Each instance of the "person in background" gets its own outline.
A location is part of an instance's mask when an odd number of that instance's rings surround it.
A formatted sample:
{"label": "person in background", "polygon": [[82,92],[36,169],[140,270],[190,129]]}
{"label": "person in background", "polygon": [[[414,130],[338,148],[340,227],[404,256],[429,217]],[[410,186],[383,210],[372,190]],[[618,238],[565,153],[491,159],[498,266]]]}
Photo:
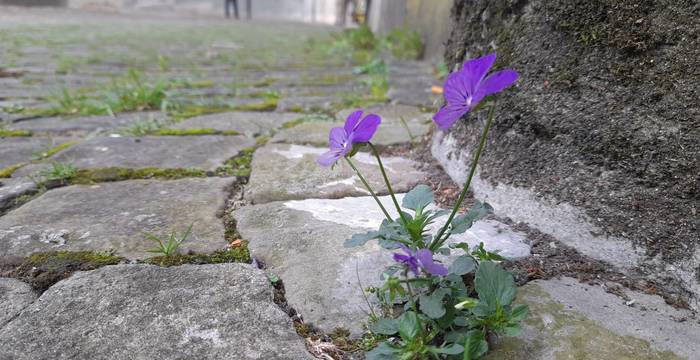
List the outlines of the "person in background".
{"label": "person in background", "polygon": [[[235,19],[239,19],[238,8],[238,1],[236,0],[225,0],[225,16],[230,19],[230,8],[232,5],[234,12],[234,17]],[[252,14],[251,7],[251,0],[246,0],[246,15],[247,19],[251,19]]]}

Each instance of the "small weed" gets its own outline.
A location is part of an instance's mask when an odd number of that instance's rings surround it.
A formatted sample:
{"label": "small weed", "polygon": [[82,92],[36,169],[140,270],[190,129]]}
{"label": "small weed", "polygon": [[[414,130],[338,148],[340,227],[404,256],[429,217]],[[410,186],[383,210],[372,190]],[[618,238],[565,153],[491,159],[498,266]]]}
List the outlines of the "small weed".
{"label": "small weed", "polygon": [[143,136],[153,134],[160,130],[170,122],[152,118],[148,119],[140,120],[136,121],[129,126],[121,130],[120,133],[124,135],[133,136]]}
{"label": "small weed", "polygon": [[47,180],[65,182],[69,181],[77,174],[77,170],[73,164],[67,163],[52,163],[50,168],[44,170],[39,174]]}
{"label": "small weed", "polygon": [[393,56],[399,59],[410,60],[420,59],[423,55],[424,49],[424,45],[418,32],[409,28],[407,25],[402,27],[396,28],[389,32],[383,40],[384,46],[391,52]]}
{"label": "small weed", "polygon": [[143,233],[147,238],[153,241],[157,244],[157,248],[152,249],[147,252],[163,254],[161,256],[169,257],[177,254],[179,248],[182,243],[187,240],[187,238],[191,233],[192,228],[194,224],[190,224],[185,233],[179,238],[174,230],[166,239],[147,233]]}

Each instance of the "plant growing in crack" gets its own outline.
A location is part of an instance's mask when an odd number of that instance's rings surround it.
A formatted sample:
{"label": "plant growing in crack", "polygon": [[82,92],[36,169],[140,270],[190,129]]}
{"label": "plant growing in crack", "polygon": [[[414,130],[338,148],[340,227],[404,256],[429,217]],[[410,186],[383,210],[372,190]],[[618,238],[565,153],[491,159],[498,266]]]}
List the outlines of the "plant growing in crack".
{"label": "plant growing in crack", "polygon": [[[383,248],[393,251],[394,262],[381,275],[383,286],[370,289],[380,303],[381,316],[372,311],[369,328],[372,333],[385,336],[385,340],[367,354],[367,359],[477,359],[488,351],[487,338],[493,335],[515,336],[521,330],[520,323],[528,315],[527,305],[514,305],[516,290],[513,276],[493,262],[502,259],[497,253],[486,251],[482,244],[472,248],[465,242],[450,241],[452,235],[464,233],[478,220],[490,213],[493,209],[487,204],[478,202],[465,214],[458,214],[469,188],[494,118],[495,104],[483,101],[486,97],[501,91],[515,82],[519,75],[513,70],[497,71],[486,77],[497,56],[492,54],[467,61],[462,69],[448,76],[444,88],[447,105],[435,114],[433,119],[441,130],[446,130],[468,112],[475,112],[483,105],[489,106],[487,120],[477,147],[466,182],[453,208],[449,211],[438,209],[433,205],[434,195],[429,186],[419,185],[405,195],[400,204],[388,178],[377,149],[370,141],[381,123],[381,118],[375,114],[364,115],[361,110],[352,113],[347,119],[344,127],[333,128],[329,135],[329,151],[321,155],[317,161],[322,166],[331,167],[343,158],[355,172],[376,202],[385,218],[378,230],[352,236],[343,244],[347,247],[360,246],[375,238]],[[363,146],[367,146],[374,156],[398,217],[393,218],[351,159]],[[446,216],[447,220],[439,227],[437,220]]]}
{"label": "plant growing in crack", "polygon": [[181,244],[186,241],[192,230],[193,224],[190,224],[186,231],[184,232],[182,236],[178,237],[176,231],[171,232],[171,234],[166,238],[162,238],[152,234],[148,233],[143,233],[148,239],[153,241],[157,244],[156,248],[148,250],[148,252],[160,254],[163,256],[168,257],[176,255]]}

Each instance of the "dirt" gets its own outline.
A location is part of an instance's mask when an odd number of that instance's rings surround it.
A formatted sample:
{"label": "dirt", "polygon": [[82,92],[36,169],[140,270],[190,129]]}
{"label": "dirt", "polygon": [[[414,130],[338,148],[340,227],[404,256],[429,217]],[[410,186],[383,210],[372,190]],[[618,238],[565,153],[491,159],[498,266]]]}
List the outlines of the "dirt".
{"label": "dirt", "polygon": [[[700,101],[700,21],[700,2],[689,0],[575,0],[536,1],[516,0],[457,0],[452,13],[454,24],[445,55],[448,68],[453,69],[466,59],[496,50],[499,56],[495,68],[514,68],[522,75],[517,85],[498,96],[497,119],[482,160],[482,176],[490,180],[529,189],[543,197],[569,203],[584,210],[606,234],[628,239],[644,250],[649,258],[657,257],[669,263],[677,264],[691,259],[700,241]],[[480,121],[461,121],[450,130],[464,144],[473,143],[480,132]]]}

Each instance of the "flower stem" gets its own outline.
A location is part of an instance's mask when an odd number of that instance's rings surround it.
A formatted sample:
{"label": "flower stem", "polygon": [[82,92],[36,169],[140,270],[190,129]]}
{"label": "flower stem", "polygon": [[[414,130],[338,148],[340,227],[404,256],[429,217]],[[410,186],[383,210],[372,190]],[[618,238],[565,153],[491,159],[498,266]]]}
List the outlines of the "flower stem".
{"label": "flower stem", "polygon": [[368,142],[368,146],[369,145],[378,162],[379,168],[386,185],[387,189],[396,208],[399,214],[401,219],[404,224],[408,224],[408,223],[395,196],[395,194],[392,188],[384,167],[378,152],[374,145],[370,142]]}
{"label": "flower stem", "polygon": [[494,115],[495,105],[492,105],[489,111],[485,128],[483,130],[478,147],[471,165],[471,169],[466,182],[452,211],[445,224],[434,239],[437,240],[430,245],[430,250],[434,251],[440,248],[446,239],[442,239],[442,237],[447,230],[463,202],[470,186],[479,160],[483,149],[485,146],[487,136],[492,124]]}
{"label": "flower stem", "polygon": [[362,175],[349,158],[345,157],[345,159],[358,176],[361,181],[370,193],[378,205],[388,221],[392,222],[393,220],[383,205],[378,198],[376,194],[372,189],[369,184]]}

